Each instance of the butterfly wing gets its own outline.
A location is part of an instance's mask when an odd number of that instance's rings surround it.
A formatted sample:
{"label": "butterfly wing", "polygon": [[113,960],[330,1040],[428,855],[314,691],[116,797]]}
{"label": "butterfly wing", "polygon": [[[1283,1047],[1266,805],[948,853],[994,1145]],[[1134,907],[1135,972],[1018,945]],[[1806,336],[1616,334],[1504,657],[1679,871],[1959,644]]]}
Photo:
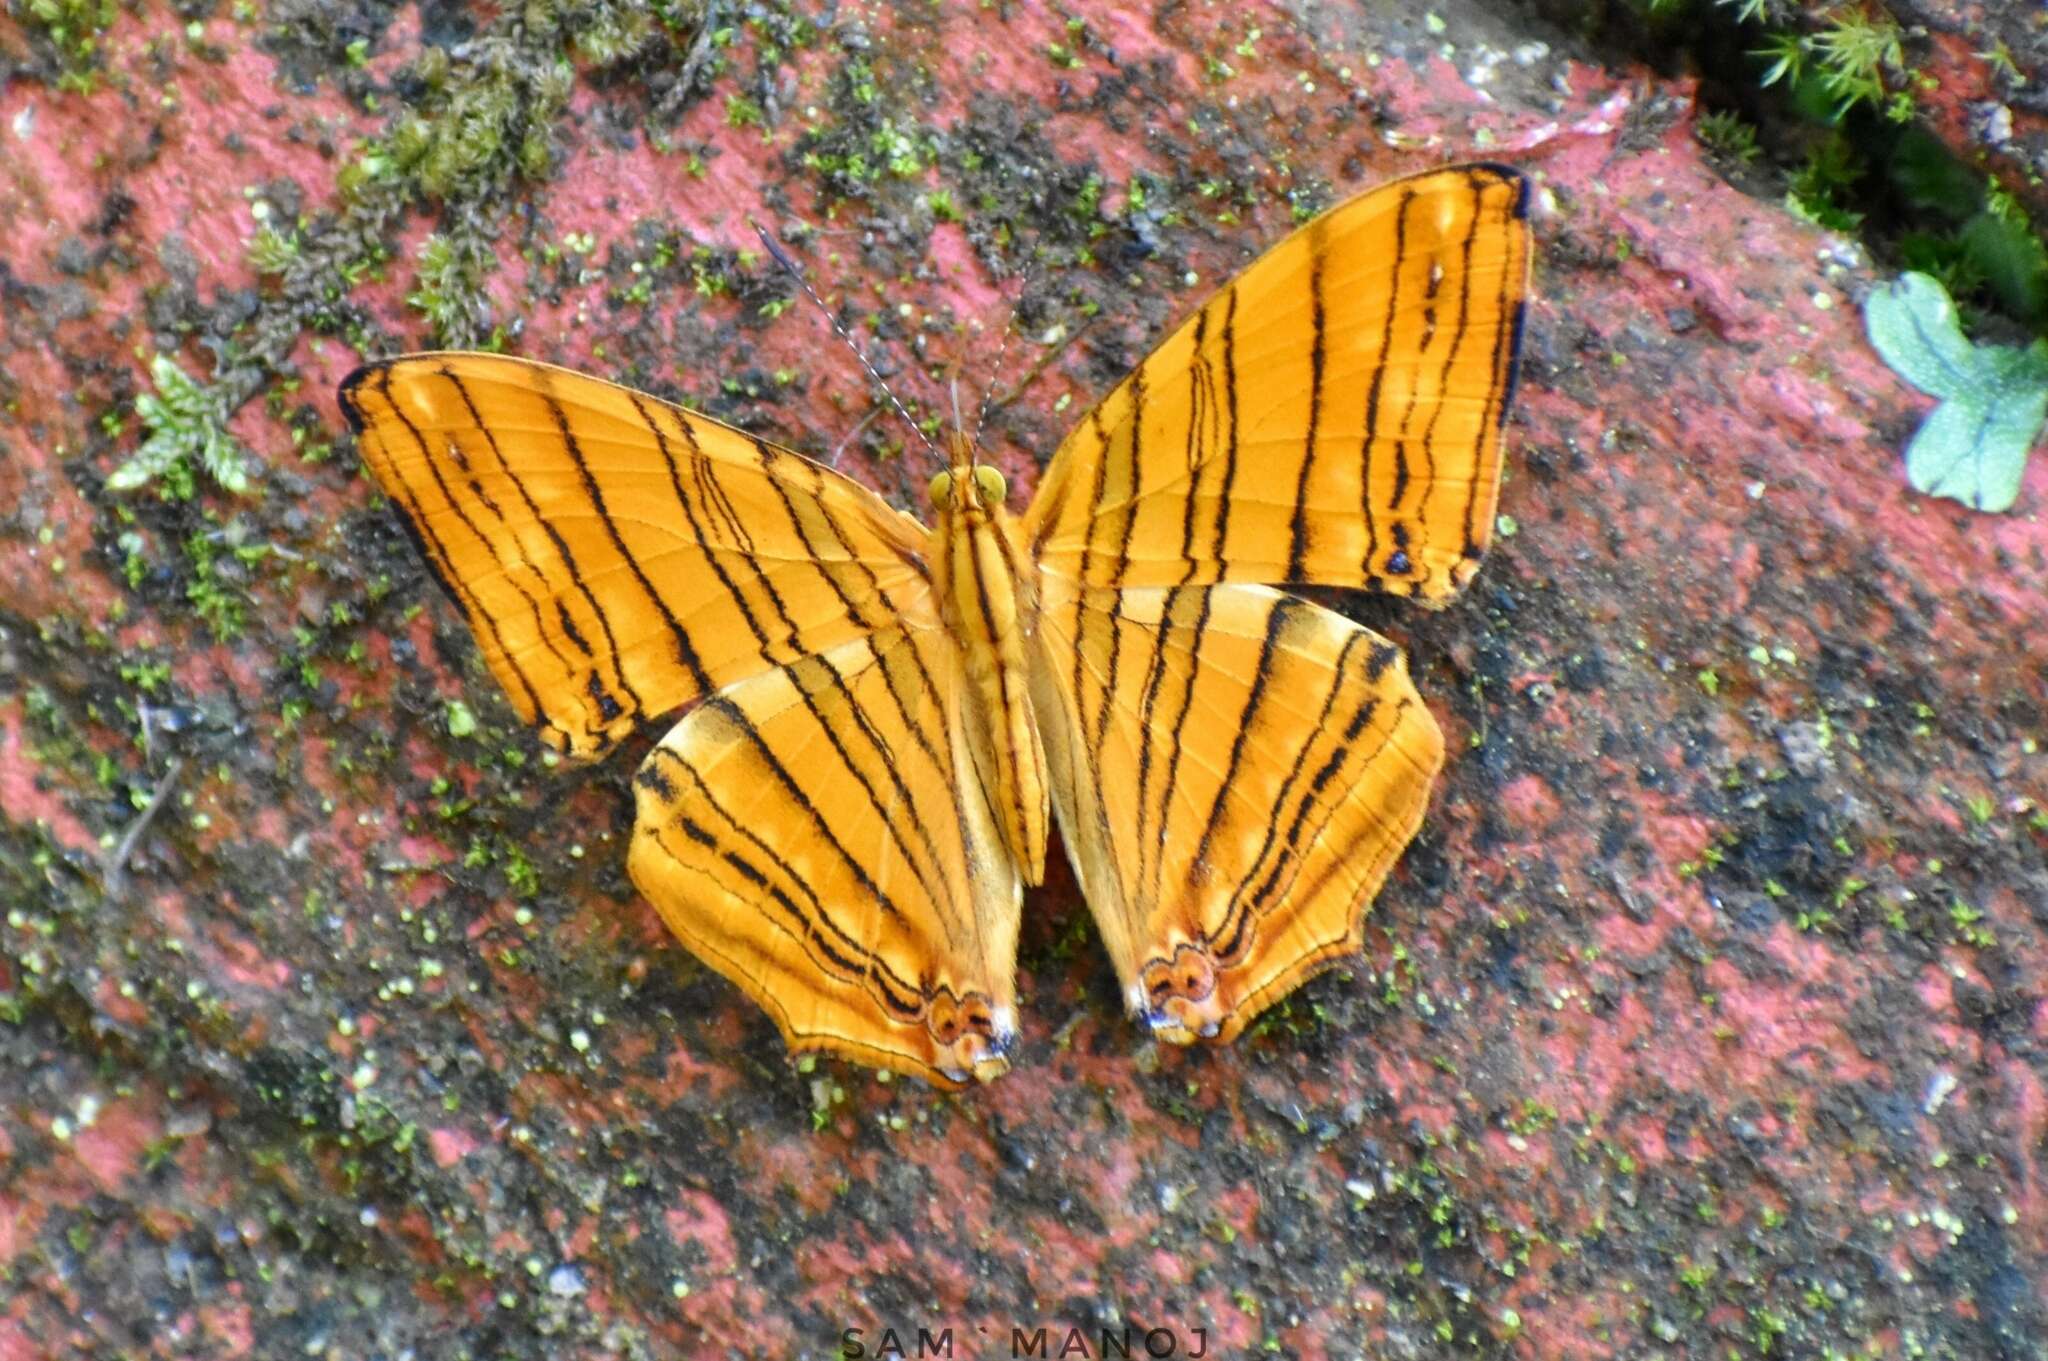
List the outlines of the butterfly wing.
{"label": "butterfly wing", "polygon": [[949,1083],[1000,1072],[1015,1032],[1012,979],[1020,887],[969,769],[976,734],[963,732],[959,657],[931,602],[924,529],[858,485],[798,455],[625,388],[554,367],[489,354],[414,355],[358,370],[341,392],[367,466],[404,513],[427,561],[468,617],[489,664],[515,705],[552,745],[581,757],[599,756],[643,719],[698,701],[650,755],[636,780],[639,814],[628,870],[677,936],[770,1012],[793,1048],[824,1048]]}
{"label": "butterfly wing", "polygon": [[1529,264],[1525,180],[1509,168],[1474,164],[1393,181],[1338,206],[1276,245],[1215,296],[1088,414],[1059,450],[1022,525],[1039,563],[1040,610],[1034,688],[1061,830],[1133,1010],[1169,1039],[1227,1038],[1315,970],[1361,946],[1364,912],[1419,824],[1442,753],[1442,736],[1386,640],[1271,586],[1367,586],[1441,602],[1471,578],[1492,526]]}
{"label": "butterfly wing", "polygon": [[939,630],[894,627],[731,685],[692,710],[652,752],[637,776],[638,818],[628,871],[680,939],[769,1011],[792,1050],[821,1049],[950,1084],[1001,1073],[1015,1036],[1013,968],[1022,885],[971,759],[958,647]]}
{"label": "butterfly wing", "polygon": [[1490,538],[1501,467],[1501,426],[1510,401],[1530,255],[1525,179],[1508,167],[1470,164],[1387,183],[1333,208],[1273,247],[1215,295],[1086,416],[1060,448],[1025,519],[1025,534],[1042,567],[1090,586],[1177,586],[1222,582],[1369,587],[1440,601],[1468,581]]}
{"label": "butterfly wing", "polygon": [[929,609],[923,529],[859,485],[791,452],[630,389],[552,366],[486,353],[413,355],[359,369],[340,392],[366,465],[404,514],[427,562],[467,616],[489,666],[522,716],[553,746],[581,758],[600,755],[636,726],[733,681],[832,648]]}
{"label": "butterfly wing", "polygon": [[1398,648],[1372,632],[1299,597],[1260,586],[1224,585],[1091,591],[1081,600],[1052,599],[1041,621],[1034,687],[1060,826],[1131,1010],[1169,1040],[1229,1039],[1262,1010],[1322,967],[1361,949],[1364,911],[1419,824],[1444,750],[1440,731],[1410,683]]}

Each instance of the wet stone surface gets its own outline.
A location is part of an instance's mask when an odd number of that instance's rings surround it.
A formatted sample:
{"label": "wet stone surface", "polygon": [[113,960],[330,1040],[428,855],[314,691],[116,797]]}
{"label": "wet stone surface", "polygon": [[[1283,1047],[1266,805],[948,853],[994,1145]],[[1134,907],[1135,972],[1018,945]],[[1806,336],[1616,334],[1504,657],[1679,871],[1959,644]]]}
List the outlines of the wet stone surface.
{"label": "wet stone surface", "polygon": [[[1219,1357],[2041,1357],[2048,1258],[2047,756],[2048,461],[2035,460],[2014,515],[1985,518],[1907,490],[1897,453],[1926,406],[1863,343],[1858,300],[1879,279],[1861,249],[1723,181],[1693,141],[1694,94],[1507,7],[905,7],[660,9],[544,3],[500,12],[447,5],[9,9],[0,33],[0,1357],[827,1357],[952,1328],[956,1356],[1009,1356],[1014,1327],[1059,1349],[1156,1328]],[[1068,422],[1207,292],[1304,214],[1389,174],[1481,154],[1537,177],[1538,275],[1497,548],[1466,598],[1438,615],[1355,596],[1334,603],[1400,640],[1453,748],[1426,826],[1376,907],[1368,955],[1304,988],[1230,1049],[1156,1049],[1130,1026],[1065,865],[1026,906],[1018,1070],[957,1097],[828,1062],[793,1072],[769,1021],[674,943],[623,877],[634,752],[589,770],[553,766],[516,721],[342,436],[333,386],[364,354],[492,343],[631,381],[843,465],[908,506],[926,475],[848,357],[757,248],[749,213],[787,234],[910,399],[937,411],[946,363],[1003,393],[1045,368],[991,423],[993,456],[1025,492]],[[139,490],[108,481],[154,439],[164,470]],[[209,471],[206,449],[240,449],[246,493]]]}

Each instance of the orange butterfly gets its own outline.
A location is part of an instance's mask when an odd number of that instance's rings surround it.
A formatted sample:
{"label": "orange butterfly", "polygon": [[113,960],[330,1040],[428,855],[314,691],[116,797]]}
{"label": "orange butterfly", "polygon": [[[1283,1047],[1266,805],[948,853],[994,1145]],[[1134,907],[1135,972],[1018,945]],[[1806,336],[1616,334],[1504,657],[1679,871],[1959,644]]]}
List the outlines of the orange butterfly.
{"label": "orange butterfly", "polygon": [[1491,534],[1529,267],[1526,181],[1512,168],[1479,164],[1432,171],[1363,192],[1290,234],[1215,295],[1083,418],[1057,451],[1021,520],[1008,511],[1003,477],[956,434],[926,526],[819,463],[686,410],[588,376],[519,359],[463,352],[407,356],[359,369],[341,389],[366,464],[406,518],[517,710],[558,750],[592,759],[647,720],[692,705],[640,767],[630,874],[680,939],[769,1011],[793,1050],[820,1049],[953,1085],[1004,1073],[1017,1038],[1013,970],[1022,888],[1040,882],[1055,820],[1133,1014],[1167,1041],[1227,1040],[1308,976],[1361,949],[1364,912],[1420,822],[1444,744],[1392,643],[1279,587],[1358,586],[1441,602],[1470,580]]}

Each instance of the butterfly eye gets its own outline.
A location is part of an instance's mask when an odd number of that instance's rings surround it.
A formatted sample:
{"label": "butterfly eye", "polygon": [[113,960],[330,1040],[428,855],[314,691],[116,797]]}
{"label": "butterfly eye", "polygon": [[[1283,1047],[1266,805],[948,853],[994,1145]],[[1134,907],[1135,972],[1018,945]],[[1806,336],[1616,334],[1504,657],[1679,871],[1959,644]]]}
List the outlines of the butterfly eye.
{"label": "butterfly eye", "polygon": [[932,478],[928,486],[928,499],[934,508],[940,510],[950,509],[952,504],[953,478],[951,471],[941,471]]}
{"label": "butterfly eye", "polygon": [[976,465],[973,472],[976,487],[983,504],[990,507],[1003,505],[1006,499],[1006,482],[1002,474],[992,466]]}

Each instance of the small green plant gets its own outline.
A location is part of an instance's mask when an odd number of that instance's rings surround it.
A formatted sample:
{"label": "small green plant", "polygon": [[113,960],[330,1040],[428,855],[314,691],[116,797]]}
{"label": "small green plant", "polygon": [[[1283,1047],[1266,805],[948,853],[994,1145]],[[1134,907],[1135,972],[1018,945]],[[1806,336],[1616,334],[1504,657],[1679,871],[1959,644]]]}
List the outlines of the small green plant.
{"label": "small green plant", "polygon": [[760,102],[737,93],[726,96],[726,121],[728,126],[735,129],[746,127],[760,127],[766,124],[766,114]]}
{"label": "small green plant", "polygon": [[282,232],[266,224],[256,232],[249,243],[247,255],[252,268],[260,275],[275,276],[284,274],[299,257],[301,249],[301,239],[296,231]]}
{"label": "small green plant", "polygon": [[1814,55],[1821,84],[1843,109],[1862,103],[1881,105],[1886,93],[1885,73],[1899,74],[1905,70],[1900,28],[1887,14],[1871,14],[1853,5],[1831,16],[1827,24],[1807,39],[1809,49]]}
{"label": "small green plant", "polygon": [[1971,344],[1961,331],[1953,302],[1939,281],[1928,275],[1910,272],[1873,291],[1864,308],[1869,341],[1888,365],[1911,385],[1941,401],[1909,442],[1905,457],[1908,481],[1921,493],[1952,498],[1980,511],[2003,512],[2017,500],[2026,458],[2048,412],[2048,340],[2038,338],[2028,347]]}
{"label": "small green plant", "polygon": [[489,322],[489,311],[482,283],[493,262],[485,243],[470,235],[444,235],[436,232],[423,240],[419,250],[419,268],[414,289],[405,299],[428,321],[437,345],[472,344]]}
{"label": "small green plant", "polygon": [[249,474],[242,447],[225,429],[226,415],[216,391],[201,386],[173,359],[160,353],[150,360],[156,394],[138,394],[133,407],[150,434],[134,455],[107,478],[106,487],[114,491],[130,491],[162,478],[160,493],[167,499],[189,499],[195,491],[193,465],[201,467],[225,490],[239,495],[249,491]]}
{"label": "small green plant", "polygon": [[2048,257],[2034,223],[2014,196],[1993,179],[1961,161],[1933,136],[1916,128],[1903,131],[1884,160],[1885,195],[1910,210],[1915,228],[1898,241],[1903,267],[1936,276],[1966,311],[1973,303],[1994,308],[2036,331],[2048,331]]}
{"label": "small green plant", "polygon": [[1853,235],[1862,225],[1863,214],[1847,205],[1853,201],[1853,190],[1865,173],[1865,166],[1850,141],[1837,132],[1810,146],[1806,163],[1791,176],[1787,187],[1787,203],[1796,213],[1824,229]]}
{"label": "small green plant", "polygon": [[566,59],[529,69],[513,60],[508,48],[487,43],[459,71],[441,49],[430,49],[419,74],[425,90],[419,104],[400,118],[382,141],[365,144],[357,160],[342,171],[338,182],[346,195],[358,199],[376,185],[403,178],[430,198],[459,200],[485,196],[515,174],[534,180],[547,172],[552,160],[549,127],[565,106],[575,77]]}
{"label": "small green plant", "polygon": [[1702,114],[1696,125],[1695,135],[1700,144],[1725,159],[1740,164],[1748,164],[1760,157],[1761,149],[1757,141],[1756,129],[1738,114],[1729,110],[1716,110]]}
{"label": "small green plant", "polygon": [[1783,32],[1775,32],[1765,35],[1763,45],[1750,54],[1769,63],[1759,78],[1759,85],[1767,88],[1777,84],[1782,80],[1795,87],[1805,74],[1807,47],[1797,34]]}
{"label": "small green plant", "polygon": [[[1823,7],[1818,26],[1805,34],[1782,28],[1767,31],[1752,55],[1765,64],[1759,81],[1765,88],[1784,81],[1794,100],[1818,121],[1833,124],[1858,105],[1866,105],[1901,123],[1912,118],[1911,72],[1905,61],[1902,30],[1888,14],[1870,12],[1858,3]],[[1762,6],[1743,6],[1738,16],[1743,19],[1769,19]]]}
{"label": "small green plant", "polygon": [[113,0],[28,0],[25,18],[44,33],[63,58],[65,69],[59,77],[60,88],[88,93],[93,87],[101,36],[116,18],[117,6]]}

